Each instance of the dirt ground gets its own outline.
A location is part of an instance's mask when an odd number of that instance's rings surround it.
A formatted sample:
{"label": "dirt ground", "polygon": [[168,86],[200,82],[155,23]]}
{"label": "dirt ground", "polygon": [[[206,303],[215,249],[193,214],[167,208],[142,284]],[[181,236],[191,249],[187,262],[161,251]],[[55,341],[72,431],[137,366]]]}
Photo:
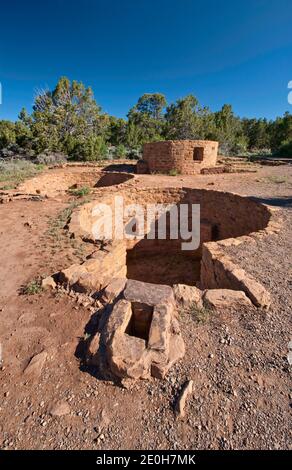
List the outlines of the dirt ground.
{"label": "dirt ground", "polygon": [[[84,335],[84,330],[92,315],[91,311],[68,296],[45,291],[31,295],[21,293],[23,287],[39,276],[43,277],[84,258],[88,249],[67,237],[62,228],[67,215],[68,197],[38,201],[14,201],[0,206],[0,235],[1,257],[0,282],[0,339],[2,347],[2,367],[0,371],[0,448],[6,449],[291,449],[291,368],[287,362],[288,343],[292,338],[291,318],[292,296],[291,284],[292,194],[292,168],[287,166],[261,168],[256,173],[212,175],[195,177],[138,175],[138,184],[142,186],[184,186],[224,190],[255,197],[276,207],[283,224],[280,234],[271,236],[258,243],[229,248],[238,263],[265,285],[272,295],[272,306],[268,312],[252,309],[214,314],[200,322],[191,315],[184,312],[180,313],[180,325],[186,345],[186,355],[170,372],[165,380],[140,381],[130,391],[107,381],[101,380],[90,371],[83,368],[78,357],[78,346]],[[188,402],[185,419],[177,419],[173,409],[176,399],[186,379],[194,379],[194,391]],[[42,370],[38,365],[27,373],[26,367],[34,356],[43,351],[47,352]],[[60,416],[52,415],[52,407],[57,404],[66,412]]]}

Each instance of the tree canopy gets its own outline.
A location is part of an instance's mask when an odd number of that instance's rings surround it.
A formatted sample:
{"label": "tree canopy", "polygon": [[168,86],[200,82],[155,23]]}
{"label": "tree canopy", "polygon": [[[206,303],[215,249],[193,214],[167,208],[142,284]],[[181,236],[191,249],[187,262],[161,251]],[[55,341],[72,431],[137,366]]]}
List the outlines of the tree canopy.
{"label": "tree canopy", "polygon": [[168,104],[164,95],[160,93],[144,93],[129,111],[126,119],[111,116],[104,112],[95,100],[92,89],[77,81],[61,77],[53,90],[40,90],[35,97],[32,113],[29,115],[26,110],[22,109],[16,122],[4,120],[0,121],[0,149],[12,145],[18,145],[37,154],[46,150],[64,152],[73,158],[93,160],[108,156],[109,150],[114,146],[113,156],[124,156],[129,152],[138,151],[145,142],[170,139],[209,139],[218,140],[220,144],[220,152],[226,154],[240,154],[247,151],[259,151],[272,152],[278,155],[292,156],[292,115],[288,112],[272,121],[262,118],[240,118],[236,116],[230,104],[224,104],[220,110],[213,112],[207,107],[201,105],[196,97],[191,94],[179,99],[175,102]]}

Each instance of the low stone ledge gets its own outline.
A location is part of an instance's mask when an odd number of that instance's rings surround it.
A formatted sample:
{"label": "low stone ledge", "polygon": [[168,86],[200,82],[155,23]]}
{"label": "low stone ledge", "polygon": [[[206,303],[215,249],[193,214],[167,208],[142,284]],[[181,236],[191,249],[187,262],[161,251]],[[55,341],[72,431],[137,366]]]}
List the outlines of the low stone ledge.
{"label": "low stone ledge", "polygon": [[203,244],[201,270],[201,278],[200,283],[202,289],[230,289],[244,292],[251,301],[258,307],[269,308],[271,301],[270,295],[263,286],[249,275],[242,269],[235,265],[220,249],[216,242],[212,242]]}
{"label": "low stone ledge", "polygon": [[108,247],[108,251],[99,250],[94,253],[93,257],[87,260],[83,263],[79,265],[75,264],[60,272],[58,277],[59,283],[63,284],[77,291],[90,294],[102,290],[115,278],[126,278],[126,249],[125,244],[121,242],[122,243],[114,243]]}
{"label": "low stone ledge", "polygon": [[171,287],[166,285],[154,284],[133,280],[129,279],[127,283],[125,288],[124,295],[125,299],[129,301],[134,301],[151,305],[155,305],[165,303],[170,303],[174,304],[174,296],[173,291]]}

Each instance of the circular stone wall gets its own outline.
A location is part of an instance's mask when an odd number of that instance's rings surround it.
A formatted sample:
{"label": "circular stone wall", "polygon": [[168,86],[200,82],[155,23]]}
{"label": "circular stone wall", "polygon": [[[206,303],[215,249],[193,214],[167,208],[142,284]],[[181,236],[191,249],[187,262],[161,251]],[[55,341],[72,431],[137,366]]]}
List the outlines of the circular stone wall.
{"label": "circular stone wall", "polygon": [[[91,214],[98,203],[108,204],[112,210],[113,215],[109,214],[106,224],[111,224],[114,230],[115,196],[123,197],[124,206],[137,203],[146,211],[147,204],[170,204],[178,207],[178,215],[180,211],[180,204],[187,204],[190,216],[192,204],[200,204],[200,244],[198,248],[188,251],[181,250],[182,238],[174,240],[169,237],[169,225],[167,225],[167,236],[165,240],[147,238],[147,230],[143,239],[127,240],[123,241],[126,251],[127,278],[153,283],[173,285],[179,283],[183,284],[194,285],[201,279],[202,251],[203,245],[209,242],[217,242],[221,240],[245,236],[251,233],[263,230],[268,226],[271,216],[269,208],[253,200],[235,194],[210,190],[185,188],[147,189],[128,189],[124,187],[123,191],[119,190],[103,191],[96,200],[77,209],[73,214],[70,225],[70,231],[87,239],[94,239],[93,226],[99,219]],[[135,214],[131,214],[129,221],[135,223]]]}
{"label": "circular stone wall", "polygon": [[190,208],[192,204],[200,204],[200,213],[201,225],[209,228],[210,235],[206,241],[214,240],[216,241],[228,238],[234,238],[249,234],[266,228],[271,217],[271,212],[268,207],[249,198],[230,193],[203,189],[179,188],[164,188],[164,189],[152,188],[138,189],[133,187],[129,190],[125,188],[122,190],[113,190],[109,191],[105,190],[98,194],[95,200],[77,209],[73,215],[71,227],[72,232],[78,230],[79,234],[89,234],[96,219],[92,214],[92,209],[100,202],[110,205],[114,215],[115,200],[115,196],[122,196],[124,205],[133,204],[139,204],[146,210],[147,204],[188,204]]}
{"label": "circular stone wall", "polygon": [[122,172],[113,172],[103,171],[98,168],[83,166],[85,167],[70,167],[49,169],[41,174],[30,179],[19,185],[18,190],[32,194],[36,193],[50,197],[54,197],[59,194],[67,191],[72,188],[77,188],[87,186],[93,189],[125,183],[135,178],[133,174]]}
{"label": "circular stone wall", "polygon": [[140,161],[137,166],[138,173],[149,172],[168,173],[174,170],[181,174],[187,174],[191,175],[200,173],[203,168],[215,167],[217,160],[218,142],[214,141],[200,140],[171,140],[165,141],[148,143],[143,145],[143,156],[142,165]]}

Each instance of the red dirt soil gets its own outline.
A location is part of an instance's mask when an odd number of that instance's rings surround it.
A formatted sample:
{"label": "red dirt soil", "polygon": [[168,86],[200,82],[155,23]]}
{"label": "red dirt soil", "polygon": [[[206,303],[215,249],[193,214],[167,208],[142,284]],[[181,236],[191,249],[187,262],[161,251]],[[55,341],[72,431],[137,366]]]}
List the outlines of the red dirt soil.
{"label": "red dirt soil", "polygon": [[[232,191],[265,199],[278,207],[283,226],[281,233],[261,242],[257,250],[254,246],[235,248],[233,254],[244,268],[264,283],[272,295],[273,303],[269,312],[252,309],[213,315],[200,324],[189,314],[182,312],[179,320],[187,351],[186,356],[171,371],[165,380],[140,381],[130,391],[100,379],[81,367],[76,351],[92,314],[89,309],[78,304],[68,296],[49,292],[27,295],[21,293],[22,287],[39,276],[44,277],[83,259],[90,247],[85,249],[68,240],[64,230],[50,232],[53,222],[68,205],[68,197],[38,201],[15,201],[0,206],[1,227],[0,232],[1,253],[0,294],[1,336],[3,363],[0,372],[1,393],[0,446],[5,449],[231,449],[287,449],[291,447],[291,409],[290,370],[287,358],[287,346],[291,336],[291,235],[292,220],[291,205],[292,169],[286,166],[273,168],[267,167],[251,174],[228,174],[212,176],[178,177],[139,175],[137,184],[144,186],[190,186]],[[194,380],[194,389],[187,405],[186,416],[182,421],[175,418],[174,406],[181,387],[186,379]],[[28,374],[24,372],[31,359],[42,351],[47,353],[44,365]],[[52,406],[67,403],[69,407],[62,416],[52,416]]]}

